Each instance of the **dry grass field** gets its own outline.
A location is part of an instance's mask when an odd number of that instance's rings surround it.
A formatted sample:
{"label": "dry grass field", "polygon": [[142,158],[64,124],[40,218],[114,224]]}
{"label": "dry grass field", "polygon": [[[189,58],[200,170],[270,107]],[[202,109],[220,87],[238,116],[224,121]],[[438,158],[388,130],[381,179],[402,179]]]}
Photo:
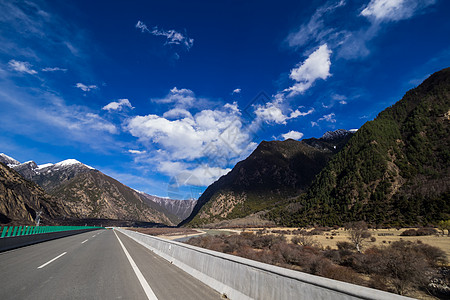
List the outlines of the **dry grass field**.
{"label": "dry grass field", "polygon": [[[362,245],[366,248],[373,246],[379,246],[388,245],[393,242],[402,239],[406,241],[415,241],[419,240],[426,244],[437,247],[444,251],[447,255],[448,260],[450,261],[450,238],[445,230],[445,235],[439,234],[440,235],[418,236],[400,236],[401,233],[412,228],[405,228],[397,229],[394,228],[390,229],[369,229],[369,231],[375,239],[374,243],[369,239]],[[314,235],[310,237],[317,242],[319,247],[337,249],[336,243],[342,241],[349,241],[349,232],[341,228],[323,232],[319,235]],[[276,228],[271,228],[267,229],[263,228],[245,228],[235,231],[238,232],[253,232],[255,233],[261,230],[265,230],[265,233],[270,234],[283,234],[289,242],[296,235],[291,232],[298,228],[290,228],[278,227]],[[305,229],[310,231],[313,229]]]}

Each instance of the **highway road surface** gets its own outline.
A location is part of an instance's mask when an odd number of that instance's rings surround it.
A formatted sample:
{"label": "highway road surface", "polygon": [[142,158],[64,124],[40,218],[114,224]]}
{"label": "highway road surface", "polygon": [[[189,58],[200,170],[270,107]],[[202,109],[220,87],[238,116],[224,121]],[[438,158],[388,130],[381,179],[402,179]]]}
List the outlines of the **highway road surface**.
{"label": "highway road surface", "polygon": [[97,230],[0,253],[0,299],[149,299],[220,299],[220,294],[190,275],[156,255],[149,250],[123,234],[113,230]]}

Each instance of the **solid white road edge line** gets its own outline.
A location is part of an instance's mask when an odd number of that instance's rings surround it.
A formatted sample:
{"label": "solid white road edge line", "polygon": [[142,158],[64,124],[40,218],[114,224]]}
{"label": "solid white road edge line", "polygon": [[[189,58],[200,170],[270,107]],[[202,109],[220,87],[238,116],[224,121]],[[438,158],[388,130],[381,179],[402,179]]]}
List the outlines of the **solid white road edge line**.
{"label": "solid white road edge line", "polygon": [[51,263],[57,259],[61,257],[67,253],[68,252],[65,252],[61,254],[47,262],[37,268],[38,269],[40,269]]}
{"label": "solid white road edge line", "polygon": [[138,278],[140,283],[144,290],[146,294],[148,299],[154,300],[158,299],[147,282],[139,269],[123,244],[114,229],[114,234],[115,234],[117,238],[125,253],[125,254],[129,261],[135,273]]}
{"label": "solid white road edge line", "polygon": [[89,240],[87,239],[85,240],[80,244],[83,244]]}

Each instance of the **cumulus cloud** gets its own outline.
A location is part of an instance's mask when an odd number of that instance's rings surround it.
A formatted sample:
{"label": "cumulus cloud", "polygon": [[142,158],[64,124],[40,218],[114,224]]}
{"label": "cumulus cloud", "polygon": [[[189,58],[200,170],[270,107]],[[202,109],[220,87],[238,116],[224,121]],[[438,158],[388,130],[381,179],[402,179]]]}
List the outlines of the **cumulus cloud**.
{"label": "cumulus cloud", "polygon": [[237,94],[241,93],[241,89],[239,88],[235,89],[234,89],[232,93],[233,94]]}
{"label": "cumulus cloud", "polygon": [[25,73],[32,75],[37,74],[37,71],[36,71],[32,69],[32,65],[30,63],[22,61],[17,61],[13,59],[8,62],[9,67],[18,72]]}
{"label": "cumulus cloud", "polygon": [[372,21],[377,22],[381,22],[398,21],[411,18],[417,12],[426,7],[435,3],[437,0],[371,0],[367,6],[361,11],[360,15],[365,17]]}
{"label": "cumulus cloud", "polygon": [[139,29],[144,33],[147,32],[155,36],[162,36],[166,38],[166,40],[165,44],[172,44],[185,46],[183,47],[187,50],[188,50],[193,46],[194,40],[195,39],[190,38],[183,34],[174,30],[167,30],[160,29],[156,26],[151,30],[148,28],[146,24],[139,20],[135,26]]}
{"label": "cumulus cloud", "polygon": [[263,121],[267,123],[286,124],[286,121],[292,119],[302,116],[308,115],[314,112],[314,109],[310,109],[306,112],[302,112],[297,109],[293,112],[291,109],[289,113],[284,113],[282,107],[281,103],[278,101],[273,101],[275,102],[270,102],[263,105],[256,106],[255,113],[258,119]]}
{"label": "cumulus cloud", "polygon": [[[136,138],[149,152],[143,156],[139,156],[139,161],[144,164],[151,165],[163,174],[174,177],[183,174],[189,174],[189,184],[203,186],[208,185],[229,171],[232,164],[241,159],[257,146],[251,140],[251,135],[241,119],[241,112],[236,102],[227,104],[215,109],[206,109],[193,113],[186,108],[180,106],[189,106],[193,101],[197,102],[197,98],[191,90],[173,88],[167,97],[157,100],[166,103],[171,103],[179,106],[166,111],[162,116],[154,114],[133,117],[127,120],[124,129]],[[186,100],[187,97],[193,99]]]}
{"label": "cumulus cloud", "polygon": [[[249,138],[248,134],[242,131],[242,124],[237,113],[232,111],[218,110],[203,110],[193,116],[180,119],[170,120],[166,118],[155,115],[137,116],[128,121],[127,128],[132,135],[139,138],[142,142],[158,144],[162,149],[170,153],[170,159],[179,160],[185,159],[190,160],[198,159],[206,155],[204,151],[207,147],[214,147],[216,152],[219,151],[221,155],[233,156],[233,151],[243,150],[247,144]],[[233,135],[231,140],[227,136],[231,131]]]}
{"label": "cumulus cloud", "polygon": [[194,103],[198,100],[195,95],[194,92],[188,89],[179,89],[175,87],[170,90],[170,91],[166,96],[166,97],[158,99],[152,99],[152,101],[159,103],[168,104],[172,104],[176,106],[174,107],[181,108],[188,108],[192,107]]}
{"label": "cumulus cloud", "polygon": [[330,68],[331,64],[330,58],[332,51],[328,48],[327,44],[322,44],[319,48],[309,55],[307,59],[296,67],[291,70],[289,77],[293,80],[297,82],[292,86],[284,90],[284,92],[289,92],[288,96],[293,96],[304,93],[308,89],[310,88],[317,79],[325,79],[331,76],[330,72]]}
{"label": "cumulus cloud", "polygon": [[289,131],[288,133],[282,134],[282,137],[285,139],[283,140],[291,139],[298,140],[302,138],[304,134],[300,132],[291,130],[293,131]]}
{"label": "cumulus cloud", "polygon": [[41,71],[46,72],[55,72],[59,71],[63,72],[67,72],[68,69],[56,67],[48,67],[41,69]]}
{"label": "cumulus cloud", "polygon": [[95,89],[99,88],[95,85],[86,85],[82,83],[77,83],[75,86],[75,87],[80,89],[85,92],[88,92],[94,89]]}
{"label": "cumulus cloud", "polygon": [[125,107],[127,107],[133,109],[133,108],[129,100],[127,99],[119,99],[119,101],[115,102],[111,102],[102,108],[104,110],[112,111],[113,110],[121,110]]}

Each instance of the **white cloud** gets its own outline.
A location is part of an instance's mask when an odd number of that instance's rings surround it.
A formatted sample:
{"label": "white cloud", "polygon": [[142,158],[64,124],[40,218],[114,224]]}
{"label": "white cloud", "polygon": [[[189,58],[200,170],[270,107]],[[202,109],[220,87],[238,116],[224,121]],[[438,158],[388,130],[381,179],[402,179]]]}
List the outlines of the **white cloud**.
{"label": "white cloud", "polygon": [[141,29],[141,33],[142,31],[143,33],[147,31],[148,32],[150,32],[148,28],[144,23],[139,20],[135,26],[137,27],[135,28]]}
{"label": "white cloud", "polygon": [[295,68],[291,70],[289,77],[297,82],[292,86],[284,90],[284,92],[289,92],[288,96],[293,96],[304,93],[308,89],[311,87],[314,82],[318,79],[325,79],[331,76],[330,71],[331,62],[330,60],[330,56],[332,52],[328,47],[327,44],[322,44],[319,48],[309,55],[309,56],[304,62],[300,64]]}
{"label": "white cloud", "polygon": [[237,94],[241,93],[241,89],[239,88],[237,88],[233,90],[232,94]]}
{"label": "white cloud", "polygon": [[342,105],[346,105],[347,103],[347,101],[343,100],[342,100],[338,102]]}
{"label": "white cloud", "polygon": [[55,71],[67,72],[68,69],[56,67],[47,67],[45,68],[44,68],[40,71],[47,72],[57,72]]}
{"label": "white cloud", "polygon": [[318,123],[320,121],[324,121],[334,123],[336,122],[336,119],[334,119],[335,115],[335,113],[331,113],[327,115],[325,115],[322,117],[318,119]]}
{"label": "white cloud", "polygon": [[346,100],[347,98],[346,96],[338,94],[334,94],[330,97],[334,100]]}
{"label": "white cloud", "polygon": [[164,118],[173,119],[180,118],[180,117],[193,119],[193,117],[191,113],[185,109],[181,108],[174,108],[164,113],[163,116]]}
{"label": "white cloud", "polygon": [[[172,177],[181,174],[189,174],[189,184],[203,186],[208,185],[221,176],[228,172],[231,164],[244,158],[256,145],[251,142],[251,137],[241,120],[241,113],[236,103],[228,103],[217,109],[205,109],[193,114],[185,108],[177,107],[169,110],[161,116],[153,114],[142,116],[136,116],[128,120],[124,127],[131,135],[135,136],[148,151],[144,158],[139,159],[140,163],[152,166],[162,173]],[[170,96],[183,90],[172,89],[164,101],[176,104],[180,102],[180,98],[174,99]],[[197,100],[192,91],[184,90],[183,94],[187,93],[189,97],[193,97],[192,102]],[[183,96],[181,102],[185,104]]]}
{"label": "white cloud", "polygon": [[[240,121],[239,116],[236,112],[221,110],[203,110],[194,115],[192,118],[186,118],[171,120],[155,115],[137,116],[129,120],[127,128],[132,135],[139,138],[144,143],[151,143],[158,144],[161,149],[170,153],[170,159],[175,160],[193,160],[205,156],[204,150],[208,147],[213,147],[215,151],[219,151],[221,155],[225,155],[226,157],[233,156],[233,151],[242,151],[247,144],[249,138],[248,134],[242,131],[242,125]],[[233,135],[231,139],[226,136],[231,134]]]}
{"label": "white cloud", "polygon": [[121,110],[125,107],[128,107],[132,109],[134,108],[131,104],[128,99],[119,99],[119,101],[117,102],[112,102],[103,107],[103,108],[101,109],[110,111],[113,110]]}
{"label": "white cloud", "polygon": [[163,36],[167,39],[165,44],[169,44],[182,45],[188,50],[193,46],[194,41],[195,40],[186,36],[181,33],[174,30],[170,30],[166,31],[167,30],[160,29],[156,26],[151,30],[149,30],[147,26],[142,21],[138,21],[136,25],[136,28],[140,29],[142,33],[147,32],[155,36]]}
{"label": "white cloud", "polygon": [[129,149],[128,152],[132,154],[144,154],[147,152],[144,150],[137,150]]}
{"label": "white cloud", "polygon": [[302,138],[304,134],[300,132],[291,130],[293,131],[289,131],[288,133],[282,134],[282,137],[285,139],[283,140],[291,139],[298,140]]}
{"label": "white cloud", "polygon": [[99,88],[95,85],[86,85],[82,83],[78,83],[74,86],[82,90],[83,91],[88,92],[94,89],[95,89]]}
{"label": "white cloud", "polygon": [[435,3],[435,0],[371,0],[369,4],[361,11],[360,15],[364,16],[373,21],[379,22],[390,21],[397,21],[411,18],[416,12],[426,7]]}
{"label": "white cloud", "polygon": [[192,107],[194,103],[198,100],[195,96],[194,92],[188,89],[179,89],[175,87],[170,90],[170,91],[166,96],[166,97],[159,99],[152,99],[152,101],[159,103],[169,104],[173,104],[178,108],[188,108]]}
{"label": "white cloud", "polygon": [[8,64],[12,69],[18,72],[30,74],[32,75],[37,74],[37,71],[36,71],[32,69],[32,65],[30,63],[21,61],[17,61],[13,59],[14,60],[10,60]]}
{"label": "white cloud", "polygon": [[284,113],[281,107],[281,103],[277,101],[270,102],[263,105],[257,106],[255,110],[255,115],[256,113],[258,119],[263,121],[267,123],[286,124],[286,121],[292,119],[302,116],[308,115],[314,112],[312,108],[306,112],[302,112],[297,109],[294,111],[290,110],[289,114]]}
{"label": "white cloud", "polygon": [[347,3],[343,0],[342,0],[330,5],[329,2],[323,6],[319,7],[315,12],[311,18],[308,23],[301,25],[299,29],[289,34],[286,40],[289,46],[297,48],[306,45],[310,41],[321,42],[326,39],[336,38],[343,33],[338,32],[333,28],[326,28],[323,20],[323,16],[328,13],[332,13],[334,11],[338,8],[343,6]]}

